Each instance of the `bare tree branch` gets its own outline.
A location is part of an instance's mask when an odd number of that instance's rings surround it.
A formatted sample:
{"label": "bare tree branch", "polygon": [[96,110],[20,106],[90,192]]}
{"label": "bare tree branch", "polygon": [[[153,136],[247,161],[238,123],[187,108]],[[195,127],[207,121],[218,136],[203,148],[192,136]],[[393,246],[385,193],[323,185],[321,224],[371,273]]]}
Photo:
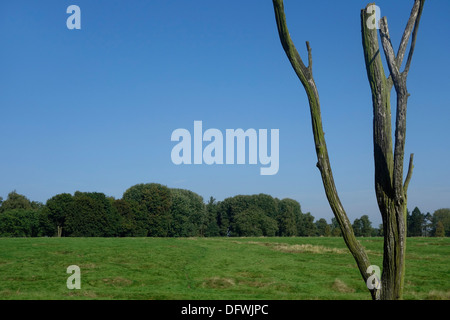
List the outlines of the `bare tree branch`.
{"label": "bare tree branch", "polygon": [[410,68],[411,62],[415,47],[418,30],[422,14],[425,1],[426,0],[421,0],[419,10],[416,18],[412,39],[411,45],[407,61],[404,71],[406,77],[408,73]]}
{"label": "bare tree branch", "polygon": [[308,53],[308,61],[309,65],[308,68],[311,75],[312,78],[312,66],[313,62],[312,57],[312,51],[309,43],[307,40],[306,44]]}
{"label": "bare tree branch", "polygon": [[[353,256],[365,282],[369,276],[367,269],[371,265],[366,252],[364,248],[355,237],[353,229],[339,198],[334,181],[328,154],[322,123],[318,91],[312,75],[312,57],[311,48],[308,41],[307,44],[309,67],[305,66],[292,41],[288,31],[284,9],[283,0],[273,0],[273,4],[276,18],[279,36],[284,50],[292,66],[299,78],[307,94],[310,108],[311,118],[317,158],[317,166],[320,171],[324,188],[330,206],[339,224],[346,244]],[[377,299],[379,291],[376,289],[370,290],[373,299]]]}
{"label": "bare tree branch", "polygon": [[308,83],[309,70],[304,64],[302,59],[294,45],[289,33],[286,22],[286,18],[284,10],[284,5],[283,1],[274,1],[273,2],[278,31],[280,36],[280,40],[283,48],[294,70],[301,81],[303,85]]}
{"label": "bare tree branch", "polygon": [[408,97],[406,85],[406,78],[400,73],[390,37],[386,16],[380,20],[380,35],[383,48],[387,62],[397,95],[396,123],[395,138],[394,160],[393,183],[393,187],[395,198],[398,203],[402,203],[404,201],[403,176],[403,169],[404,151],[406,127],[406,117],[407,99]]}
{"label": "bare tree branch", "polygon": [[409,40],[414,25],[416,25],[416,21],[418,16],[419,10],[422,7],[423,3],[421,0],[415,0],[415,2],[411,12],[410,17],[409,19],[401,40],[397,56],[396,63],[397,61],[397,66],[400,68],[403,62],[404,57]]}
{"label": "bare tree branch", "polygon": [[387,18],[383,17],[380,21],[380,34],[384,51],[386,57],[389,70],[394,82],[394,85],[400,81],[400,72],[395,55],[389,33]]}
{"label": "bare tree branch", "polygon": [[414,166],[413,163],[414,158],[414,154],[411,154],[410,156],[408,172],[404,183],[404,187],[403,187],[405,195],[407,194],[407,192],[410,180],[411,180]]}
{"label": "bare tree branch", "polygon": [[[395,139],[394,165],[393,184],[396,200],[401,202],[404,201],[403,174],[404,147],[405,143],[406,121],[406,116],[407,100],[409,95],[407,91],[406,80],[415,46],[418,28],[425,0],[415,0],[411,14],[404,32],[402,38],[399,49],[398,56],[396,57],[393,49],[386,17],[382,18],[380,22],[380,35],[384,52],[397,95],[397,109]],[[400,70],[411,34],[412,34],[412,41],[407,63],[404,72],[400,74]]]}

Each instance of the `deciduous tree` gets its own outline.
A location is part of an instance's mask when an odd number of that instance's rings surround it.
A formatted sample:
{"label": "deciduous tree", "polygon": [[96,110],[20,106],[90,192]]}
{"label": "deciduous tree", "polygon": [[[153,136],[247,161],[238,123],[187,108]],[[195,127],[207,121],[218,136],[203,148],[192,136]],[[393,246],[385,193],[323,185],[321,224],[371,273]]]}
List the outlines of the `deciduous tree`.
{"label": "deciduous tree", "polygon": [[435,236],[438,237],[444,237],[445,235],[445,231],[444,226],[442,222],[443,221],[438,221],[436,225]]}
{"label": "deciduous tree", "polygon": [[436,232],[437,226],[438,223],[441,222],[444,228],[445,236],[450,236],[450,208],[444,208],[436,210],[433,214],[432,221],[432,222],[434,234]]}
{"label": "deciduous tree", "polygon": [[137,213],[137,220],[138,228],[145,231],[144,236],[160,237],[164,237],[168,236],[169,232],[171,216],[170,209],[172,202],[171,192],[169,188],[160,184],[154,183],[149,183],[147,184],[138,184],[131,187],[124,192],[123,199],[132,203],[138,208]]}
{"label": "deciduous tree", "polygon": [[20,209],[28,210],[33,209],[32,202],[27,198],[25,196],[18,193],[15,190],[11,192],[8,195],[7,199],[3,201],[1,206],[0,208],[0,212],[4,212],[9,210]]}

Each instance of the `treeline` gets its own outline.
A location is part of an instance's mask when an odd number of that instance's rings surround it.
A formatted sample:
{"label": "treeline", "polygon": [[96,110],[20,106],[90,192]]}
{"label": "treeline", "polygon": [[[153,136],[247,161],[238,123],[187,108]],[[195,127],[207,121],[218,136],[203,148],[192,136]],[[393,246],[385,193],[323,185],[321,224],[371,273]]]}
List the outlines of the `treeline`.
{"label": "treeline", "polygon": [[[340,229],[334,217],[329,225],[325,219],[315,221],[311,213],[303,213],[299,202],[287,198],[281,200],[266,194],[250,195],[238,195],[218,202],[212,197],[205,203],[201,196],[189,190],[171,188],[155,183],[135,185],[126,190],[120,200],[97,192],[76,192],[72,195],[67,193],[58,194],[47,200],[45,204],[30,200],[13,190],[4,201],[0,196],[0,237],[40,237],[44,236],[85,237],[188,237],[249,236],[340,236]],[[441,224],[444,235],[448,236],[450,225],[450,209],[442,209],[431,215],[423,215],[421,236],[441,236]],[[367,214],[355,220],[353,226],[356,236],[382,236],[382,228],[373,228]],[[419,221],[416,208],[408,218],[408,233],[410,225],[413,230]]]}
{"label": "treeline", "polygon": [[438,237],[450,236],[450,209],[440,209],[436,210],[433,214],[427,213],[425,214],[421,212],[419,208],[415,207],[412,212],[407,212],[407,231],[408,236],[421,237],[433,236]]}

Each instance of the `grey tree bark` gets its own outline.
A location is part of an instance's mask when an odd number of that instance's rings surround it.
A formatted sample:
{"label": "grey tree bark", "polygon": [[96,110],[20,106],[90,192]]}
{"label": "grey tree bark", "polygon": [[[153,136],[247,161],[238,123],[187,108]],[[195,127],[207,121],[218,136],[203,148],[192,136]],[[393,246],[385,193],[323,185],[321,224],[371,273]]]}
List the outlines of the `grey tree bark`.
{"label": "grey tree bark", "polygon": [[[412,175],[414,154],[410,155],[408,171],[405,181],[403,181],[407,102],[409,95],[406,84],[407,76],[409,71],[416,42],[418,30],[425,0],[415,0],[410,16],[401,40],[397,55],[396,56],[391,41],[386,17],[381,19],[379,32],[390,75],[387,78],[382,64],[377,30],[368,28],[367,22],[371,14],[368,10],[371,4],[361,11],[362,40],[368,79],[371,87],[374,119],[373,126],[375,173],[375,187],[378,205],[383,219],[384,245],[381,299],[402,299],[405,271],[406,234],[407,191]],[[391,129],[391,115],[390,94],[394,86],[397,97],[397,102],[395,128],[395,144],[393,152]],[[404,71],[400,72],[410,38],[412,38],[408,57]]]}
{"label": "grey tree bark", "polygon": [[[371,86],[374,118],[374,129],[375,189],[378,203],[383,220],[384,238],[383,271],[381,279],[381,289],[369,289],[372,299],[402,299],[405,268],[407,188],[412,175],[413,157],[411,154],[408,175],[403,183],[403,163],[406,127],[406,110],[408,94],[406,87],[406,80],[415,46],[418,28],[425,0],[415,0],[411,15],[402,38],[400,47],[396,57],[392,48],[386,17],[380,23],[380,35],[391,75],[386,78],[380,55],[377,30],[368,27],[366,22],[372,16],[368,11],[370,4],[361,13],[363,46],[368,77]],[[276,21],[281,44],[308,97],[318,166],[327,198],[334,215],[340,226],[345,242],[356,262],[363,280],[367,283],[369,276],[368,269],[371,264],[366,252],[355,236],[350,222],[340,200],[335,186],[322,125],[319,97],[312,70],[312,52],[309,42],[306,42],[308,54],[308,67],[304,64],[290,36],[286,21],[283,0],[273,0]],[[393,85],[397,93],[397,108],[395,142],[395,154],[392,151],[390,94]],[[405,70],[399,72],[411,33],[412,42]]]}

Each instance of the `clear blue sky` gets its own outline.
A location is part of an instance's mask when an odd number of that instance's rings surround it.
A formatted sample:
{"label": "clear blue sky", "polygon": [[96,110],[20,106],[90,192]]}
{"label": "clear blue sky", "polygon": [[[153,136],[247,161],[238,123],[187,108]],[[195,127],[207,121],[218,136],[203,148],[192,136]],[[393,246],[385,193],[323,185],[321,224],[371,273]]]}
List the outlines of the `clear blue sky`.
{"label": "clear blue sky", "polygon": [[[306,96],[280,45],[271,0],[217,1],[206,0],[96,1],[79,0],[31,1],[1,1],[0,10],[0,88],[0,196],[6,197],[10,191],[15,190],[33,200],[44,202],[53,195],[64,192],[95,191],[119,198],[127,188],[138,183],[157,182],[171,187],[191,189],[207,199],[212,196],[219,200],[239,194],[267,193],[280,198],[290,197],[299,201],[303,211],[330,221],[333,216],[326,200],[318,171]],[[324,127],[338,191],[351,221],[367,213],[376,227],[381,221],[375,198],[372,135],[372,106],[361,46],[360,11],[369,1],[306,1],[284,0],[290,32],[301,54],[306,59],[304,41],[310,41],[313,51],[315,77],[321,99]],[[418,206],[424,213],[450,206],[449,141],[450,100],[449,95],[450,1],[434,0],[426,3],[408,84],[410,94],[407,122],[407,154],[415,152],[415,169],[409,190],[409,209]],[[280,167],[277,176],[263,176],[259,174],[260,165],[173,165],[170,156],[174,143],[170,139],[173,130],[183,127],[193,132],[193,120],[202,120],[204,129],[280,129]],[[395,48],[397,47],[414,1],[377,1],[388,21]],[[73,3],[81,8],[81,30],[67,30],[67,7]]]}

